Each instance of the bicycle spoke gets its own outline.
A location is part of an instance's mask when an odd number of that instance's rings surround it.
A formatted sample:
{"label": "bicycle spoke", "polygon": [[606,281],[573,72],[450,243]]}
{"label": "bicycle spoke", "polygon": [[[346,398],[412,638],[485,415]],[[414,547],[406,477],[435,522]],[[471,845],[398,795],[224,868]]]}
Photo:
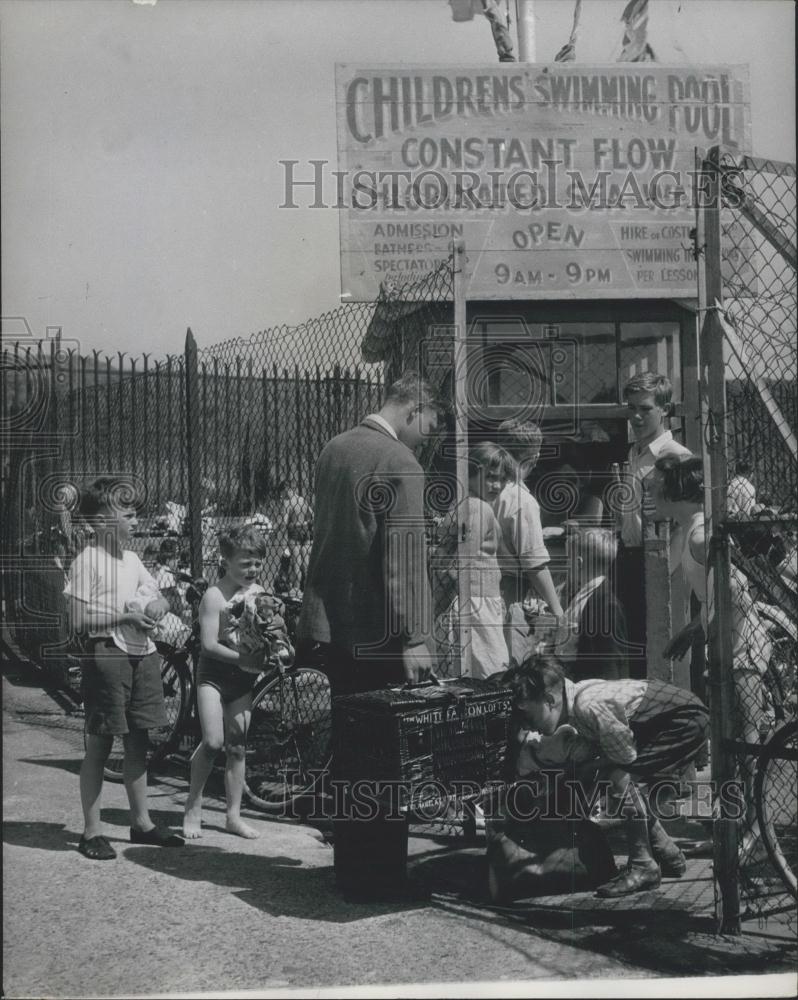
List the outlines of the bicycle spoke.
{"label": "bicycle spoke", "polygon": [[798,727],[794,721],[775,733],[764,750],[758,766],[755,787],[757,810],[762,838],[771,860],[788,889],[794,895],[798,895],[798,837],[795,830],[798,816]]}
{"label": "bicycle spoke", "polygon": [[312,791],[319,772],[325,770],[329,754],[331,707],[328,681],[325,675],[316,670],[300,669],[275,679],[256,697],[247,744],[247,790],[251,803],[266,810],[280,808]]}

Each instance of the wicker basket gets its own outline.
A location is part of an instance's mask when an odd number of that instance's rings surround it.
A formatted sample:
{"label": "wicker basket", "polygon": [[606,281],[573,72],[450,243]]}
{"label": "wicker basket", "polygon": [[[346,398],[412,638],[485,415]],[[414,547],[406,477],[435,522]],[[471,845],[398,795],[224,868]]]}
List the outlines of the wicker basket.
{"label": "wicker basket", "polygon": [[509,732],[511,693],[478,679],[458,678],[435,685],[373,691],[335,699],[333,714],[336,778],[348,781],[402,782],[414,789],[431,782],[448,787],[454,782],[472,782],[482,785],[501,776]]}

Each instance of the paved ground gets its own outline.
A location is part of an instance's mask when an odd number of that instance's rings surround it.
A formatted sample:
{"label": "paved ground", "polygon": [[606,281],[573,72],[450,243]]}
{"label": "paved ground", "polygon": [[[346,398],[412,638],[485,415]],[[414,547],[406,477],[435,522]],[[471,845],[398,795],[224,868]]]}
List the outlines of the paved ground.
{"label": "paved ground", "polygon": [[[712,935],[712,886],[707,860],[692,860],[686,877],[665,890],[607,906],[589,894],[542,898],[502,908],[487,905],[483,848],[428,833],[411,838],[413,876],[430,891],[428,901],[399,905],[346,905],[335,892],[331,848],[318,829],[292,821],[276,821],[249,814],[263,836],[256,842],[226,836],[218,783],[209,803],[207,832],[201,843],[173,852],[128,844],[126,802],[122,786],[106,785],[103,819],[120,855],[114,863],[90,863],[75,851],[81,827],[77,778],[82,748],[81,717],[39,688],[38,681],[13,661],[5,664],[3,682],[4,804],[4,995],[10,997],[122,996],[311,989],[391,984],[400,996],[410,983],[432,984],[429,995],[453,995],[453,983],[465,983],[465,996],[481,992],[480,982],[498,982],[509,992],[513,981],[523,981],[519,995],[543,995],[546,980],[615,979],[794,972],[796,965],[794,925],[750,925],[742,938],[726,939]],[[178,767],[152,783],[153,816],[163,823],[179,826],[186,772]],[[706,981],[699,989],[707,996],[712,985]]]}

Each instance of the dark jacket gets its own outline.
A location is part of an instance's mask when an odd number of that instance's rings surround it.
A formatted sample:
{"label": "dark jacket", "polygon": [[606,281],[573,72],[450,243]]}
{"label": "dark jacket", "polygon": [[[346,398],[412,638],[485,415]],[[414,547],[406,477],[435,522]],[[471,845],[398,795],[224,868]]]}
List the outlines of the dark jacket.
{"label": "dark jacket", "polygon": [[404,643],[420,642],[432,629],[423,508],[424,474],[412,451],[367,417],[359,426],[334,438],[323,449],[316,467],[314,535],[298,632],[300,638],[336,645],[361,659],[368,659],[366,646],[382,655],[399,653]]}

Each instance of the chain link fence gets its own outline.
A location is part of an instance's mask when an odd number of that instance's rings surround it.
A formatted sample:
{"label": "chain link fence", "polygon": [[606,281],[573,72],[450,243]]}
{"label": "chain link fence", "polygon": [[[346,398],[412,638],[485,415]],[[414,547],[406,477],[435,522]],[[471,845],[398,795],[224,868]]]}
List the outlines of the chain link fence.
{"label": "chain link fence", "polygon": [[[795,877],[798,872],[795,829],[798,818],[798,780],[794,732],[798,701],[796,682],[798,603],[796,596],[796,493],[798,489],[798,361],[796,343],[796,279],[795,166],[712,150],[702,168],[721,198],[704,206],[705,245],[706,311],[715,332],[716,351],[707,358],[711,398],[713,377],[717,391],[706,415],[704,441],[713,496],[713,534],[709,549],[728,553],[712,566],[709,604],[716,609],[718,634],[727,634],[726,647],[717,639],[723,673],[714,692],[726,684],[730,690],[731,715],[718,723],[713,755],[731,754],[744,797],[744,813],[738,825],[729,878],[719,886],[726,914],[765,916],[783,911],[795,918]],[[710,228],[717,225],[723,238],[713,242]],[[711,711],[722,713],[722,695]],[[721,297],[712,294],[713,283],[723,289]]]}
{"label": "chain link fence", "polygon": [[[76,343],[34,340],[24,321],[4,323],[3,378],[3,572],[4,618],[20,651],[63,680],[69,668],[69,633],[63,589],[70,560],[86,540],[74,511],[79,489],[100,475],[115,474],[129,484],[140,514],[132,545],[152,571],[183,569],[213,580],[218,576],[218,533],[244,521],[260,527],[269,542],[262,583],[283,592],[301,588],[312,536],[315,463],[325,443],[381,407],[385,385],[409,367],[426,372],[442,387],[451,370],[451,262],[444,261],[417,284],[386,282],[378,303],[349,303],[297,327],[281,326],[198,350],[189,331],[185,353],[166,357],[83,354]],[[432,509],[440,498],[434,482],[440,441],[433,441],[423,459],[433,475],[428,495]]]}

